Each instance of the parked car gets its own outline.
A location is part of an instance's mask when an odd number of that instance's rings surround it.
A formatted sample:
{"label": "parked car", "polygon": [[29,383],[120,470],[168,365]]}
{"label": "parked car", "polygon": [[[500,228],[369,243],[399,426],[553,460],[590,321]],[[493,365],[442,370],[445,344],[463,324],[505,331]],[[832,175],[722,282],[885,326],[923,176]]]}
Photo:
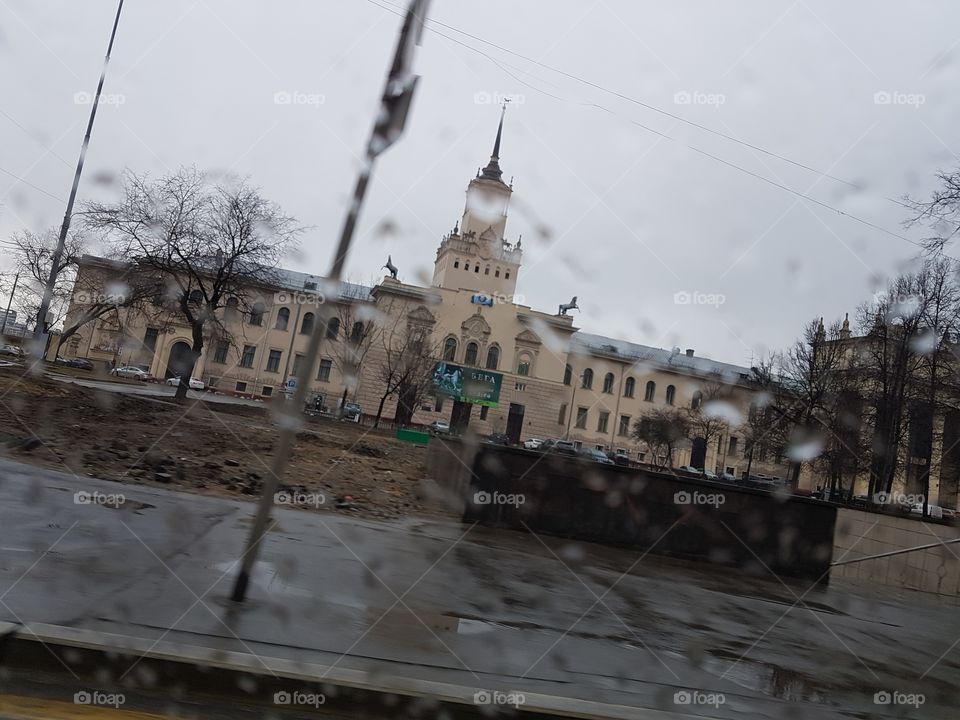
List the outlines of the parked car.
{"label": "parked car", "polygon": [[140,380],[147,380],[151,377],[149,373],[141,368],[133,366],[119,366],[110,371],[110,375],[114,376]]}
{"label": "parked car", "polygon": [[63,364],[68,367],[86,370],[93,370],[94,365],[89,359],[76,357],[65,360]]}
{"label": "parked car", "polygon": [[718,475],[714,472],[708,469],[704,469],[700,472],[706,479],[714,481],[718,481],[719,479]]}
{"label": "parked car", "polygon": [[357,403],[352,401],[348,401],[340,407],[340,403],[338,402],[337,414],[338,418],[344,421],[359,423],[362,413],[361,406]]}
{"label": "parked car", "polygon": [[613,464],[620,466],[630,466],[630,460],[628,456],[624,453],[615,452],[611,452],[606,454]]}
{"label": "parked car", "polygon": [[578,455],[578,451],[576,446],[572,441],[557,439],[548,439],[543,442],[540,449],[555,453],[572,456]]}
{"label": "parked car", "polygon": [[736,483],[736,477],[732,474],[727,472],[723,472],[717,476],[717,480],[721,482],[732,483]]}
{"label": "parked car", "polygon": [[534,450],[540,449],[542,446],[544,441],[540,439],[535,438],[531,438],[524,441],[523,446],[525,449]]}
{"label": "parked car", "polygon": [[694,466],[688,465],[686,466],[682,466],[676,469],[680,471],[699,475],[702,471]]}
{"label": "parked car", "polygon": [[614,463],[603,451],[593,448],[581,448],[578,454],[585,459],[600,463],[602,464],[613,465]]}
{"label": "parked car", "polygon": [[956,520],[957,511],[952,508],[941,507],[943,519]]}
{"label": "parked car", "polygon": [[0,355],[18,358],[22,358],[24,354],[22,349],[18,346],[9,344],[0,345]]}
{"label": "parked car", "polygon": [[444,420],[434,420],[428,427],[429,432],[437,435],[450,433],[450,426],[448,421]]}
{"label": "parked car", "polygon": [[[929,513],[929,517],[933,519],[942,520],[944,516],[943,508],[937,505],[928,504],[927,508]],[[910,506],[909,512],[911,516],[923,517],[923,503],[915,503]]]}
{"label": "parked car", "polygon": [[[205,384],[199,379],[191,377],[188,383],[189,389],[196,390],[205,390]],[[166,382],[167,385],[175,386],[179,386],[180,382],[180,377],[171,377]]]}
{"label": "parked car", "polygon": [[483,442],[500,445],[507,446],[513,444],[509,436],[503,433],[492,433],[485,437]]}

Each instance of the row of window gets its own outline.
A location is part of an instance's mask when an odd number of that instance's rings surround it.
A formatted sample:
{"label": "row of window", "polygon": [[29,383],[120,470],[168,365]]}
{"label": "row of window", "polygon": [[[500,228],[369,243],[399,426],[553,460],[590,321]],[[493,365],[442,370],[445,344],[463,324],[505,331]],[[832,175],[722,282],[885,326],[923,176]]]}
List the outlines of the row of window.
{"label": "row of window", "polygon": [[[254,326],[263,326],[267,311],[263,303],[257,303],[251,308],[248,318],[248,324]],[[273,329],[285,331],[289,328],[291,311],[286,306],[278,309]],[[301,318],[299,332],[303,334],[312,334],[316,321],[316,315],[312,312],[305,312]],[[235,297],[227,300],[224,321],[236,320],[239,316],[239,302]],[[326,338],[331,339],[336,339],[340,331],[340,320],[334,316],[328,322],[326,328]],[[358,343],[363,337],[365,330],[364,322],[355,322],[351,329],[350,340]]]}
{"label": "row of window", "polygon": [[[586,429],[588,421],[589,407],[579,406],[576,411],[574,426],[579,429]],[[624,437],[629,436],[630,430],[631,416],[627,415],[620,415],[619,422],[617,428],[617,435]],[[602,433],[608,433],[610,417],[610,412],[606,411],[600,411],[598,418],[596,431]],[[558,418],[558,424],[565,425],[567,421],[567,404],[561,404]]]}
{"label": "row of window", "polygon": [[[478,343],[471,341],[466,344],[463,363],[469,366],[478,366],[480,347]],[[500,347],[494,344],[488,348],[484,365],[485,369],[495,370],[499,368],[501,352]],[[444,341],[442,359],[448,362],[455,362],[459,345],[455,337],[449,337]],[[519,375],[526,376],[530,375],[531,367],[531,361],[526,355],[522,355],[518,361],[516,372]]]}
{"label": "row of window", "polygon": [[[253,369],[257,350],[256,346],[247,344],[243,348],[240,354],[239,367],[249,369]],[[282,356],[282,350],[271,349],[269,351],[264,371],[270,373],[279,373]],[[214,363],[223,364],[227,362],[230,347],[230,343],[226,341],[219,341],[216,345],[213,359]],[[323,381],[329,381],[333,361],[329,359],[321,359],[316,380]],[[295,354],[291,375],[299,377],[301,366],[305,356],[301,354]]]}
{"label": "row of window", "polygon": [[[592,368],[586,368],[581,376],[581,387],[585,389],[593,389],[594,375]],[[603,377],[602,393],[613,394],[614,390],[615,378],[614,373],[610,372]],[[624,382],[624,397],[631,398],[635,397],[636,383],[635,377],[627,377]],[[654,402],[656,393],[656,383],[651,380],[646,383],[644,394],[644,400],[648,402]],[[676,387],[672,384],[667,386],[665,394],[665,403],[674,406],[676,398]],[[568,386],[572,384],[573,369],[571,365],[567,364],[565,370],[563,383]],[[702,402],[702,395],[701,391],[695,391],[691,401],[691,407],[698,408]]]}
{"label": "row of window", "polygon": [[[475,262],[473,272],[478,275],[480,271],[480,264]],[[463,269],[468,272],[470,271],[470,262],[465,260]],[[498,267],[494,271],[494,276],[499,278],[502,270]],[[505,279],[510,279],[510,269],[504,271],[504,275]],[[457,270],[460,266],[460,261],[455,259],[453,266]],[[484,275],[490,275],[490,266],[486,266],[484,270]]]}

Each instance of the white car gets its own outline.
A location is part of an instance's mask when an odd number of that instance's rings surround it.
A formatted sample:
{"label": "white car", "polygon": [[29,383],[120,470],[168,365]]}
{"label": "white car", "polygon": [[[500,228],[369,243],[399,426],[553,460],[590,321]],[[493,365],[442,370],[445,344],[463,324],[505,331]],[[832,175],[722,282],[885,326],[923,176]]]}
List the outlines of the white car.
{"label": "white car", "polygon": [[450,426],[448,421],[444,420],[436,420],[429,424],[429,431],[434,434],[450,434]]}
{"label": "white car", "polygon": [[540,449],[543,443],[542,439],[531,438],[523,442],[523,447],[526,449],[535,450]]}
{"label": "white car", "polygon": [[149,373],[141,368],[133,366],[120,366],[110,371],[110,375],[127,378],[142,380],[146,380],[151,377]]}
{"label": "white car", "polygon": [[[195,390],[205,390],[205,384],[199,379],[191,377],[188,384],[190,389]],[[172,386],[179,386],[180,382],[180,377],[172,377],[167,380],[165,384]]]}
{"label": "white car", "polygon": [[[928,504],[929,517],[933,519],[942,520],[943,518],[943,508],[937,505]],[[909,513],[914,516],[923,516],[923,503],[916,503],[910,506]]]}
{"label": "white car", "polygon": [[9,344],[3,344],[0,348],[0,355],[3,355],[18,358],[23,358],[23,350],[19,347],[15,345]]}

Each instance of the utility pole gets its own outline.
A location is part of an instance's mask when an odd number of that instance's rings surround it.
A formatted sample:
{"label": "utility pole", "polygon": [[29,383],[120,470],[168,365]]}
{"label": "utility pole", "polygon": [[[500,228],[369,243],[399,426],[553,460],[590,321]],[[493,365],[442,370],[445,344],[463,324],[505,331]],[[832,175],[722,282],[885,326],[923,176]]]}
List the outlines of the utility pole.
{"label": "utility pole", "polygon": [[[418,77],[412,73],[413,55],[423,33],[429,0],[410,0],[400,33],[392,65],[388,73],[380,105],[366,151],[366,158],[360,172],[328,276],[330,285],[324,294],[327,298],[336,296],[376,157],[391,146],[402,134],[411,104]],[[298,370],[293,403],[282,403],[280,412],[288,417],[280,418],[278,443],[269,472],[263,483],[263,492],[251,531],[241,559],[241,566],[230,598],[235,602],[243,602],[251,575],[265,533],[276,490],[285,472],[297,430],[303,421],[303,411],[311,372],[316,362],[329,321],[329,312],[318,313],[310,337],[304,360]]]}
{"label": "utility pole", "polygon": [[[45,286],[37,316],[34,337],[36,341],[45,336],[47,332],[46,320],[61,262],[72,217],[73,209],[96,114],[105,79],[106,70],[110,59],[124,0],[119,1],[103,66],[91,108],[87,126],[80,153],[57,244],[51,259],[51,267]],[[41,356],[47,355],[45,345]]]}
{"label": "utility pole", "polygon": [[20,272],[18,271],[15,276],[15,278],[7,306],[2,325],[0,328],[0,336],[2,336],[5,332],[6,325],[8,320],[13,300],[19,280]]}

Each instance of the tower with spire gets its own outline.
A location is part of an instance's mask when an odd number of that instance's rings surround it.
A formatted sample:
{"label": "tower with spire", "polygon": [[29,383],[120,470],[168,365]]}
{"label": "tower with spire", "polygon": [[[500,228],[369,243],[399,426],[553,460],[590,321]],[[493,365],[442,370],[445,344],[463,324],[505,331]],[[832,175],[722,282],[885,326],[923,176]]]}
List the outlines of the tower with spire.
{"label": "tower with spire", "polygon": [[460,220],[449,234],[444,236],[437,251],[433,281],[433,286],[451,289],[468,289],[477,292],[514,296],[522,253],[519,240],[514,244],[507,240],[505,234],[508,208],[513,186],[503,182],[500,155],[506,104],[503,105],[490,160],[467,185],[465,207]]}

